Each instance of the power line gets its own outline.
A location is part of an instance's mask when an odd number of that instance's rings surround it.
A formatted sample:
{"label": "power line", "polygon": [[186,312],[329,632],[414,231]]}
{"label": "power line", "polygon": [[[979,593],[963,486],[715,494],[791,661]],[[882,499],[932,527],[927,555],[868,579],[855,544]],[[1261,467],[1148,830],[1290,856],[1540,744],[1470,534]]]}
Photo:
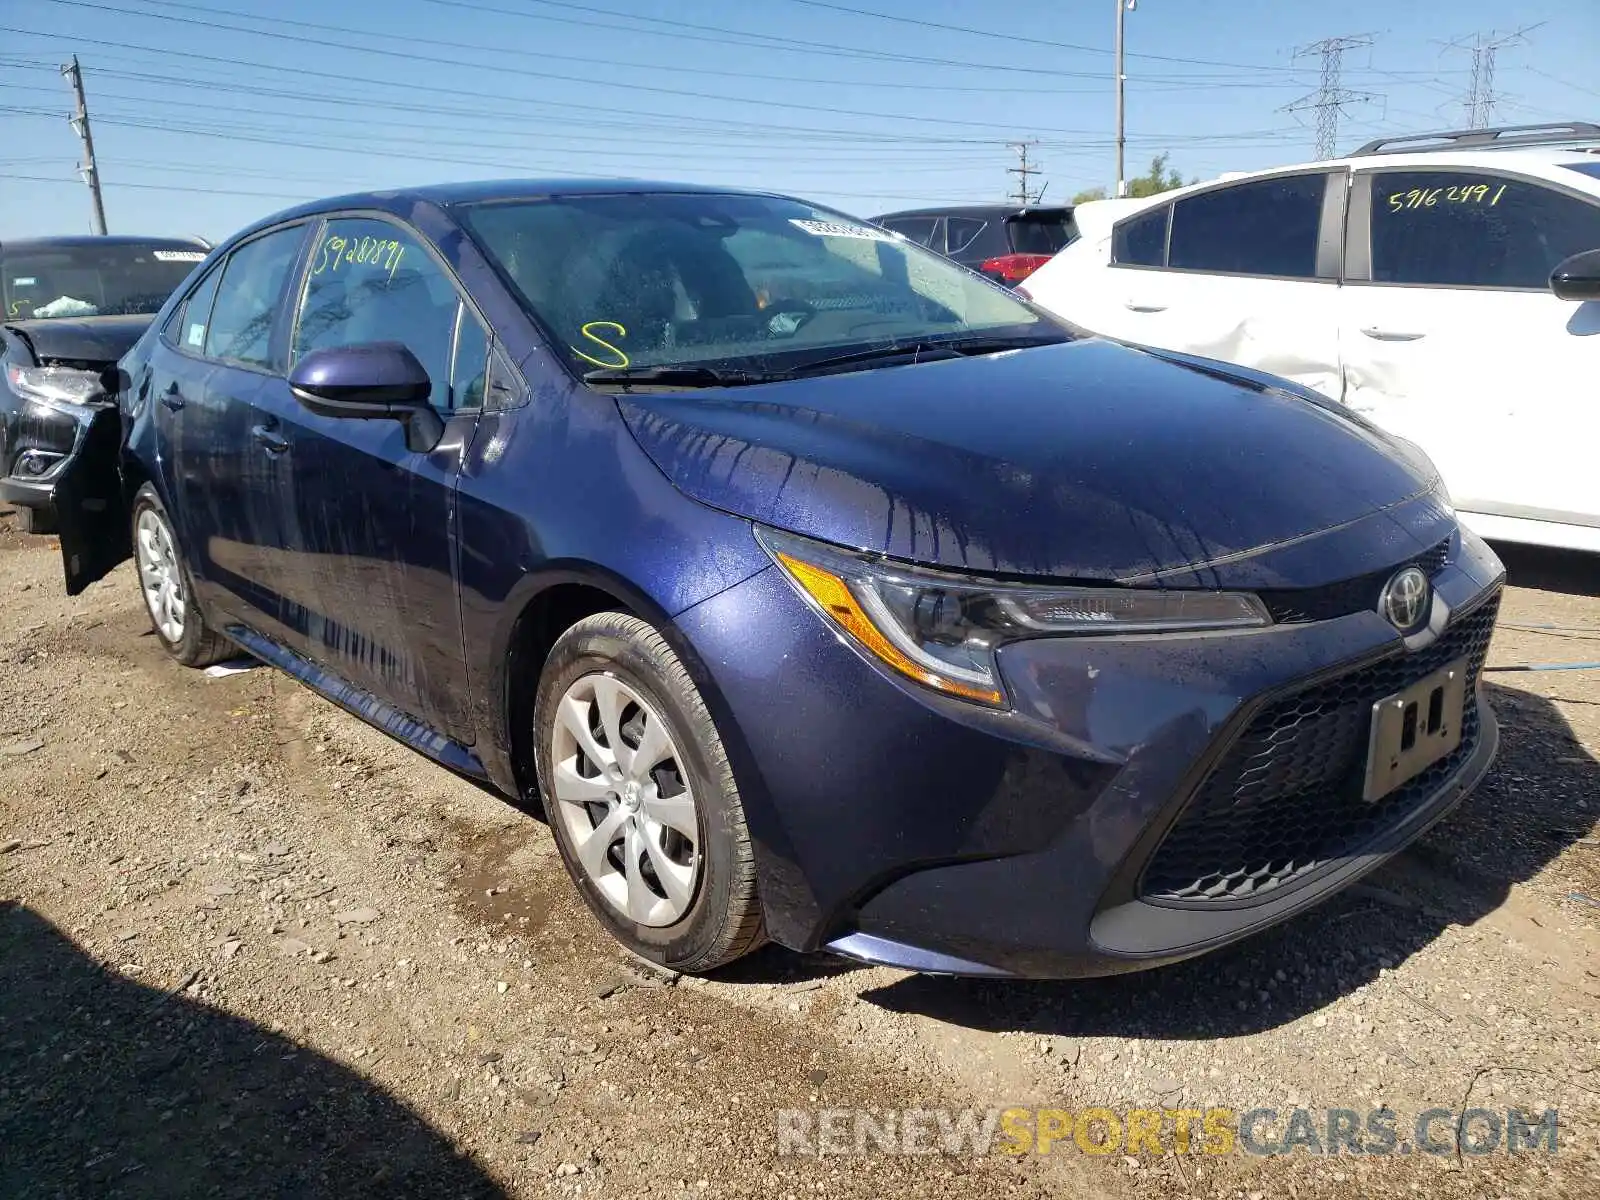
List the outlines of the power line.
{"label": "power line", "polygon": [[[506,74],[552,80],[592,88],[598,86],[717,102],[760,106],[764,109],[783,108],[837,115],[993,130],[1007,123],[851,109],[778,100],[734,96],[630,82],[599,81],[590,76],[580,76],[540,70],[498,68]],[[49,3],[67,7],[246,34],[297,44],[325,46],[326,40],[270,30],[260,30],[234,24],[147,12],[84,0],[44,0]],[[483,63],[439,57],[436,51],[413,52],[351,43],[343,48],[347,51],[433,65],[449,65],[483,72]],[[364,39],[364,31],[336,25],[295,21],[294,25]],[[1093,131],[1055,128],[1044,131],[1068,135],[1084,135]],[[171,6],[215,12],[202,6],[182,4]],[[152,0],[167,5],[171,0]]]}
{"label": "power line", "polygon": [[[838,86],[843,82],[854,88],[883,88],[896,90],[1039,95],[1096,95],[1098,88],[1055,89],[1032,86],[1010,88],[954,86],[942,82],[930,83],[853,79],[846,81],[815,76],[780,75],[767,72],[733,71],[706,66],[657,61],[653,62],[620,59],[608,54],[604,60],[590,65],[633,70],[655,71],[773,82],[790,82],[826,86]],[[143,0],[153,6],[236,17],[276,26],[288,26],[346,32],[335,27],[278,16],[264,17],[246,11],[170,0]],[[449,40],[430,36],[427,43],[431,46],[497,54],[549,62],[553,56],[546,52],[526,50],[511,46]],[[362,30],[363,37],[411,43],[418,40],[407,35]],[[1099,78],[1094,72],[1059,72],[1064,76],[1092,79]],[[1171,87],[1192,86],[1174,82]]]}
{"label": "power line", "polygon": [[1029,182],[1031,177],[1040,173],[1040,168],[1030,165],[1028,156],[1030,147],[1037,144],[1036,141],[1024,141],[1009,142],[1009,146],[1018,154],[1018,165],[1007,169],[1007,173],[1017,177],[1017,190],[1008,197],[1018,202],[1021,206],[1026,207],[1038,200],[1039,194],[1030,192]]}
{"label": "power line", "polygon": [[1321,160],[1333,157],[1336,151],[1339,120],[1348,105],[1375,99],[1373,94],[1342,87],[1341,78],[1344,53],[1349,50],[1370,47],[1374,41],[1373,36],[1364,34],[1326,38],[1295,50],[1293,56],[1296,60],[1309,56],[1320,57],[1321,81],[1317,90],[1285,106],[1285,111],[1295,112],[1310,109],[1316,111],[1316,157]]}
{"label": "power line", "polygon": [[[1115,52],[1107,47],[1072,43],[1000,32],[863,9],[817,0],[787,0],[791,3],[863,17],[903,24],[1055,49],[1108,55]],[[1281,71],[1285,68],[1256,64],[1245,64],[1144,52],[1129,53],[1127,57],[1192,65],[1213,66],[1240,70]]]}
{"label": "power line", "polygon": [[1522,69],[1530,73],[1588,95],[1600,97],[1600,90],[1574,83],[1530,66],[1523,66]]}
{"label": "power line", "polygon": [[[804,53],[821,56],[910,63],[974,70],[1054,76],[1079,76],[1053,67],[1032,67],[1016,64],[987,63],[900,53],[758,33],[684,21],[674,18],[658,18],[561,0],[526,0],[536,6],[592,14],[589,19],[553,16],[462,0],[425,0],[431,4],[529,19],[743,47]],[[1240,64],[1154,55],[1147,56],[1165,61],[1251,71],[1282,72],[1286,69],[1260,64]],[[1036,40],[1050,48],[1105,53],[1102,48],[1033,39],[1018,40]],[[592,16],[605,16],[667,28],[645,28],[594,21]],[[890,20],[921,22],[877,12],[850,10],[851,14]],[[968,32],[964,26],[939,26],[953,31]],[[1099,78],[1099,73],[1083,74],[1086,78]]]}

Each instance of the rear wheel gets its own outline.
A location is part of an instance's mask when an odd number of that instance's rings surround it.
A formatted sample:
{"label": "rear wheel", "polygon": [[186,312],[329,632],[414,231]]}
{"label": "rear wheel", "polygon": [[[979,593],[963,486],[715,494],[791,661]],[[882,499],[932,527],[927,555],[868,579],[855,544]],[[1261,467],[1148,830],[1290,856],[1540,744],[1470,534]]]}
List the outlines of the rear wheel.
{"label": "rear wheel", "polygon": [[676,655],[652,625],[624,613],[606,612],[583,619],[560,636],[541,675],[534,716],[540,789],[563,860],[590,909],[619,941],[635,954],[681,972],[704,972],[744,955],[765,940],[753,856],[738,791],[720,738],[701,697]]}
{"label": "rear wheel", "polygon": [[219,662],[237,653],[232,644],[208,626],[194,595],[191,579],[179,553],[177,539],[169,517],[154,487],[146,482],[135,495],[131,515],[132,542],[140,586],[154,632],[168,653],[185,665],[199,668]]}

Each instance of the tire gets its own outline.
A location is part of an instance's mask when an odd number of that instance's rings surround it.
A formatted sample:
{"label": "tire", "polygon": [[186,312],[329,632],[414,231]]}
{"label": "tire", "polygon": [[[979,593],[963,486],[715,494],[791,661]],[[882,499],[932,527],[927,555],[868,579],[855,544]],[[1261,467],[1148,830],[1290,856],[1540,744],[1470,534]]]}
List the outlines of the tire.
{"label": "tire", "polygon": [[[141,594],[154,634],[171,657],[188,667],[203,668],[237,655],[234,645],[208,625],[200,607],[169,516],[152,484],[145,483],[135,495],[130,515],[130,536]],[[157,611],[162,607],[154,590],[154,578],[163,568],[156,567],[157,560],[165,564],[165,578],[176,586],[183,613],[175,625],[171,618],[174,610]],[[153,550],[141,541],[142,533],[156,534],[157,525],[165,537],[164,549]]]}
{"label": "tire", "polygon": [[33,508],[19,505],[14,510],[17,515],[17,528],[20,533],[38,535],[52,535],[58,532],[58,528],[55,514],[52,510]]}
{"label": "tire", "polygon": [[[559,637],[541,673],[534,711],[534,741],[541,794],[564,864],[589,908],[613,936],[633,954],[678,972],[701,974],[742,956],[765,942],[754,858],[738,790],[717,730],[701,696],[678,657],[651,624],[625,613],[605,612],[582,619]],[[626,771],[648,736],[657,765],[635,776]],[[627,753],[615,754],[603,715],[609,706]],[[588,744],[574,731],[587,724]],[[631,849],[636,873],[626,871]]]}

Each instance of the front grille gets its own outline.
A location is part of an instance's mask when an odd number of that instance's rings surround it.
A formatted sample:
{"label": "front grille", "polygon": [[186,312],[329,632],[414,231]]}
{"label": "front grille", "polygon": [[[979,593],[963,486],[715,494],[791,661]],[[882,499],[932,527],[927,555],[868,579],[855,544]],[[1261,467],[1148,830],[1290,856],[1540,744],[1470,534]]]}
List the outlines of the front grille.
{"label": "front grille", "polygon": [[1375,610],[1383,587],[1395,573],[1407,566],[1418,566],[1431,578],[1440,572],[1448,562],[1450,542],[1447,538],[1420,555],[1383,569],[1317,588],[1265,590],[1257,592],[1276,623],[1301,623],[1328,620],[1365,610]]}
{"label": "front grille", "polygon": [[[1472,753],[1480,738],[1475,689],[1495,623],[1499,594],[1456,620],[1435,644],[1417,653],[1396,655],[1273,702],[1260,711],[1223,755],[1166,835],[1145,869],[1141,890],[1145,898],[1171,904],[1212,905],[1254,899],[1304,879],[1328,865],[1354,855],[1413,815]],[[1459,748],[1391,793],[1370,804],[1362,796],[1372,704],[1465,655],[1469,662],[1468,697]]]}

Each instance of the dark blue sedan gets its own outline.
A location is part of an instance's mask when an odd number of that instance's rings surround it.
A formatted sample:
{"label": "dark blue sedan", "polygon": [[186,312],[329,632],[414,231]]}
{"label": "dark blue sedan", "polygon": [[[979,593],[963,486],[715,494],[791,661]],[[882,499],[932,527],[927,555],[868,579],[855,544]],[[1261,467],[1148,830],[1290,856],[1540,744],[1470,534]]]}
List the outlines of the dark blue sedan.
{"label": "dark blue sedan", "polygon": [[668,185],[514,182],[384,192],[313,203],[261,222],[215,250],[121,363],[118,406],[98,418],[55,489],[69,590],[79,591],[131,553],[156,634],[178,662],[199,667],[244,648],[448,767],[543,805],[570,873],[599,922],[630,950],[681,971],[706,971],[771,940],[925,971],[1070,977],[1147,967],[1211,949],[1290,916],[1358,878],[1441,818],[1487,771],[1498,733],[1478,685],[1504,573],[1490,550],[1459,525],[1424,455],[1300,388],[1235,367],[1071,335],[1012,294],[890,233],[792,198]]}

